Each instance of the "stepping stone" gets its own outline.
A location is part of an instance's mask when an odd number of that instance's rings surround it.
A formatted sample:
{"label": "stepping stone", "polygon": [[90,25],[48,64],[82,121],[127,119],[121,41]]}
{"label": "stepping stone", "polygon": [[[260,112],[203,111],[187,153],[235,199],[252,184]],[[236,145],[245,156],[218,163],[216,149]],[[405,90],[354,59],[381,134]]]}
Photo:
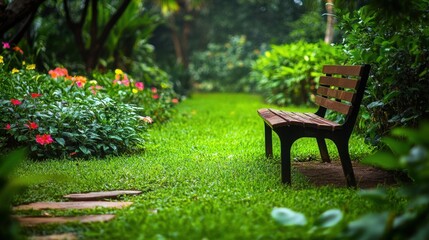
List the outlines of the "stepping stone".
{"label": "stepping stone", "polygon": [[142,191],[126,190],[117,190],[113,191],[95,192],[82,193],[65,195],[64,198],[66,198],[73,201],[88,201],[99,200],[109,198],[117,198],[122,195],[138,195],[142,193]]}
{"label": "stepping stone", "polygon": [[81,223],[104,222],[112,220],[115,216],[116,215],[106,214],[104,215],[88,215],[84,216],[66,217],[15,217],[21,225],[21,226],[28,227],[40,225],[45,224],[60,224],[76,222]]}
{"label": "stepping stone", "polygon": [[130,206],[134,202],[115,202],[93,201],[84,201],[82,202],[39,202],[13,207],[13,210],[29,210],[31,209],[36,210],[59,209],[89,209],[99,207],[112,208],[116,208],[118,209]]}
{"label": "stepping stone", "polygon": [[66,233],[62,234],[47,235],[43,236],[32,236],[27,239],[31,240],[77,240],[78,238],[76,234],[72,233]]}

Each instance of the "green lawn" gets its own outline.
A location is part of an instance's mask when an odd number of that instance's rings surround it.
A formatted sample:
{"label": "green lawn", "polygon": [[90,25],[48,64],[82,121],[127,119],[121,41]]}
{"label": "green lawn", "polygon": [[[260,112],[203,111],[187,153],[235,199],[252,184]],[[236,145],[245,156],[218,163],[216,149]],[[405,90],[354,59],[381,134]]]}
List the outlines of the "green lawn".
{"label": "green lawn", "polygon": [[[153,127],[150,131],[150,140],[144,153],[129,156],[113,157],[108,159],[83,161],[53,160],[42,162],[27,161],[18,168],[17,175],[24,176],[35,174],[56,174],[66,176],[60,181],[49,181],[35,185],[14,199],[14,204],[18,204],[37,201],[60,201],[64,194],[93,191],[123,189],[143,190],[143,195],[122,198],[135,203],[129,208],[121,210],[59,211],[44,211],[53,215],[78,215],[92,213],[117,213],[116,219],[108,223],[58,225],[25,229],[26,234],[43,234],[65,232],[76,232],[81,237],[87,239],[263,239],[316,238],[321,237],[320,232],[312,233],[308,232],[314,219],[327,209],[338,208],[344,211],[346,221],[355,219],[362,213],[390,208],[401,208],[404,202],[393,198],[390,205],[379,206],[361,198],[354,189],[311,186],[304,177],[293,171],[292,186],[286,186],[280,183],[279,145],[275,138],[274,159],[264,159],[263,122],[255,111],[259,108],[267,107],[258,96],[241,94],[196,94],[178,106],[178,113],[166,124]],[[309,226],[289,228],[277,225],[271,218],[270,214],[273,207],[287,207],[305,214],[309,219]],[[312,139],[302,139],[293,146],[293,158],[304,160],[308,157],[319,159],[316,141]],[[358,159],[370,153],[370,148],[363,143],[363,139],[354,136],[351,141],[351,159]],[[329,149],[332,157],[336,158],[336,151],[330,143]],[[314,109],[289,109],[295,111],[314,111]],[[32,210],[31,214],[42,214]]]}

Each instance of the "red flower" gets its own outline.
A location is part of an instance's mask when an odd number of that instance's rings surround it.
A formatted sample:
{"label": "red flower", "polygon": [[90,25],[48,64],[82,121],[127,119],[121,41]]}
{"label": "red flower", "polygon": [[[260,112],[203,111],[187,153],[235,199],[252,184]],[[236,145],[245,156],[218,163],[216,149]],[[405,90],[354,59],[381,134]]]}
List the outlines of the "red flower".
{"label": "red flower", "polygon": [[155,94],[151,97],[154,99],[158,99],[159,97],[159,95],[157,94]]}
{"label": "red flower", "polygon": [[180,101],[176,98],[173,98],[172,101],[172,103],[176,104]]}
{"label": "red flower", "polygon": [[37,129],[38,127],[37,123],[28,121],[28,124],[24,124],[24,126],[28,127],[30,129]]}
{"label": "red flower", "polygon": [[10,102],[14,105],[16,106],[22,104],[22,102],[20,100],[16,99],[11,99]]}
{"label": "red flower", "polygon": [[42,135],[36,135],[36,142],[40,144],[41,145],[51,144],[53,141],[52,137],[50,137],[52,136],[48,134],[44,134]]}
{"label": "red flower", "polygon": [[42,95],[38,93],[31,93],[31,97],[34,98],[40,97]]}
{"label": "red flower", "polygon": [[155,93],[153,94],[157,93],[157,88],[153,87],[151,89],[152,93]]}
{"label": "red flower", "polygon": [[5,125],[7,126],[4,127],[5,130],[10,130],[11,129],[11,125],[9,123]]}
{"label": "red flower", "polygon": [[4,50],[5,49],[9,49],[10,48],[10,44],[7,42],[2,42]]}

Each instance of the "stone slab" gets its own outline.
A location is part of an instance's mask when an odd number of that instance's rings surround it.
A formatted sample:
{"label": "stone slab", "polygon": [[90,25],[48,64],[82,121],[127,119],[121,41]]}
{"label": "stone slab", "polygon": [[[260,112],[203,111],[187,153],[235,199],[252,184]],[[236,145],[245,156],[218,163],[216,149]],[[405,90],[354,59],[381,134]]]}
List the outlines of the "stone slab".
{"label": "stone slab", "polygon": [[39,202],[13,207],[13,211],[20,210],[40,210],[61,209],[61,210],[68,209],[91,209],[99,207],[110,208],[122,208],[130,206],[134,202],[116,202],[94,201],[81,201],[79,202]]}
{"label": "stone slab", "polygon": [[105,214],[103,215],[87,215],[83,216],[63,217],[19,217],[15,216],[15,217],[21,225],[21,226],[28,227],[40,225],[45,224],[57,224],[72,223],[74,222],[83,223],[104,222],[112,220],[115,216],[116,215],[109,214]]}
{"label": "stone slab", "polygon": [[31,240],[77,240],[78,238],[78,236],[76,234],[72,233],[65,233],[63,234],[57,234],[41,236],[32,236],[27,239]]}
{"label": "stone slab", "polygon": [[114,191],[91,192],[85,193],[68,194],[63,197],[73,201],[91,201],[96,200],[107,199],[118,198],[119,196],[126,195],[137,195],[142,193],[142,191],[132,190],[116,190]]}

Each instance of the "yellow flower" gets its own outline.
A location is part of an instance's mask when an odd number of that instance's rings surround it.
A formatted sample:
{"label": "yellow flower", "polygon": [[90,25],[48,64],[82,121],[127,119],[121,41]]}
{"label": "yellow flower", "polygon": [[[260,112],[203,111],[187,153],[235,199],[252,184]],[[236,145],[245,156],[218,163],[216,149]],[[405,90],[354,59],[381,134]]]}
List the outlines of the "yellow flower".
{"label": "yellow flower", "polygon": [[137,92],[138,94],[138,90],[135,88],[133,88],[132,91],[132,93],[136,94]]}
{"label": "yellow flower", "polygon": [[97,85],[97,81],[96,80],[92,80],[88,82],[92,85]]}
{"label": "yellow flower", "polygon": [[29,70],[33,70],[37,67],[36,66],[35,64],[30,64],[26,66],[26,69]]}
{"label": "yellow flower", "polygon": [[18,69],[14,68],[13,68],[11,72],[12,72],[12,74],[18,73],[20,71]]}
{"label": "yellow flower", "polygon": [[26,63],[25,61],[22,61],[22,62],[23,67]]}
{"label": "yellow flower", "polygon": [[124,74],[122,70],[120,69],[115,69],[115,74],[118,75],[123,75]]}
{"label": "yellow flower", "polygon": [[0,56],[0,63],[4,63],[3,58],[3,56]]}

